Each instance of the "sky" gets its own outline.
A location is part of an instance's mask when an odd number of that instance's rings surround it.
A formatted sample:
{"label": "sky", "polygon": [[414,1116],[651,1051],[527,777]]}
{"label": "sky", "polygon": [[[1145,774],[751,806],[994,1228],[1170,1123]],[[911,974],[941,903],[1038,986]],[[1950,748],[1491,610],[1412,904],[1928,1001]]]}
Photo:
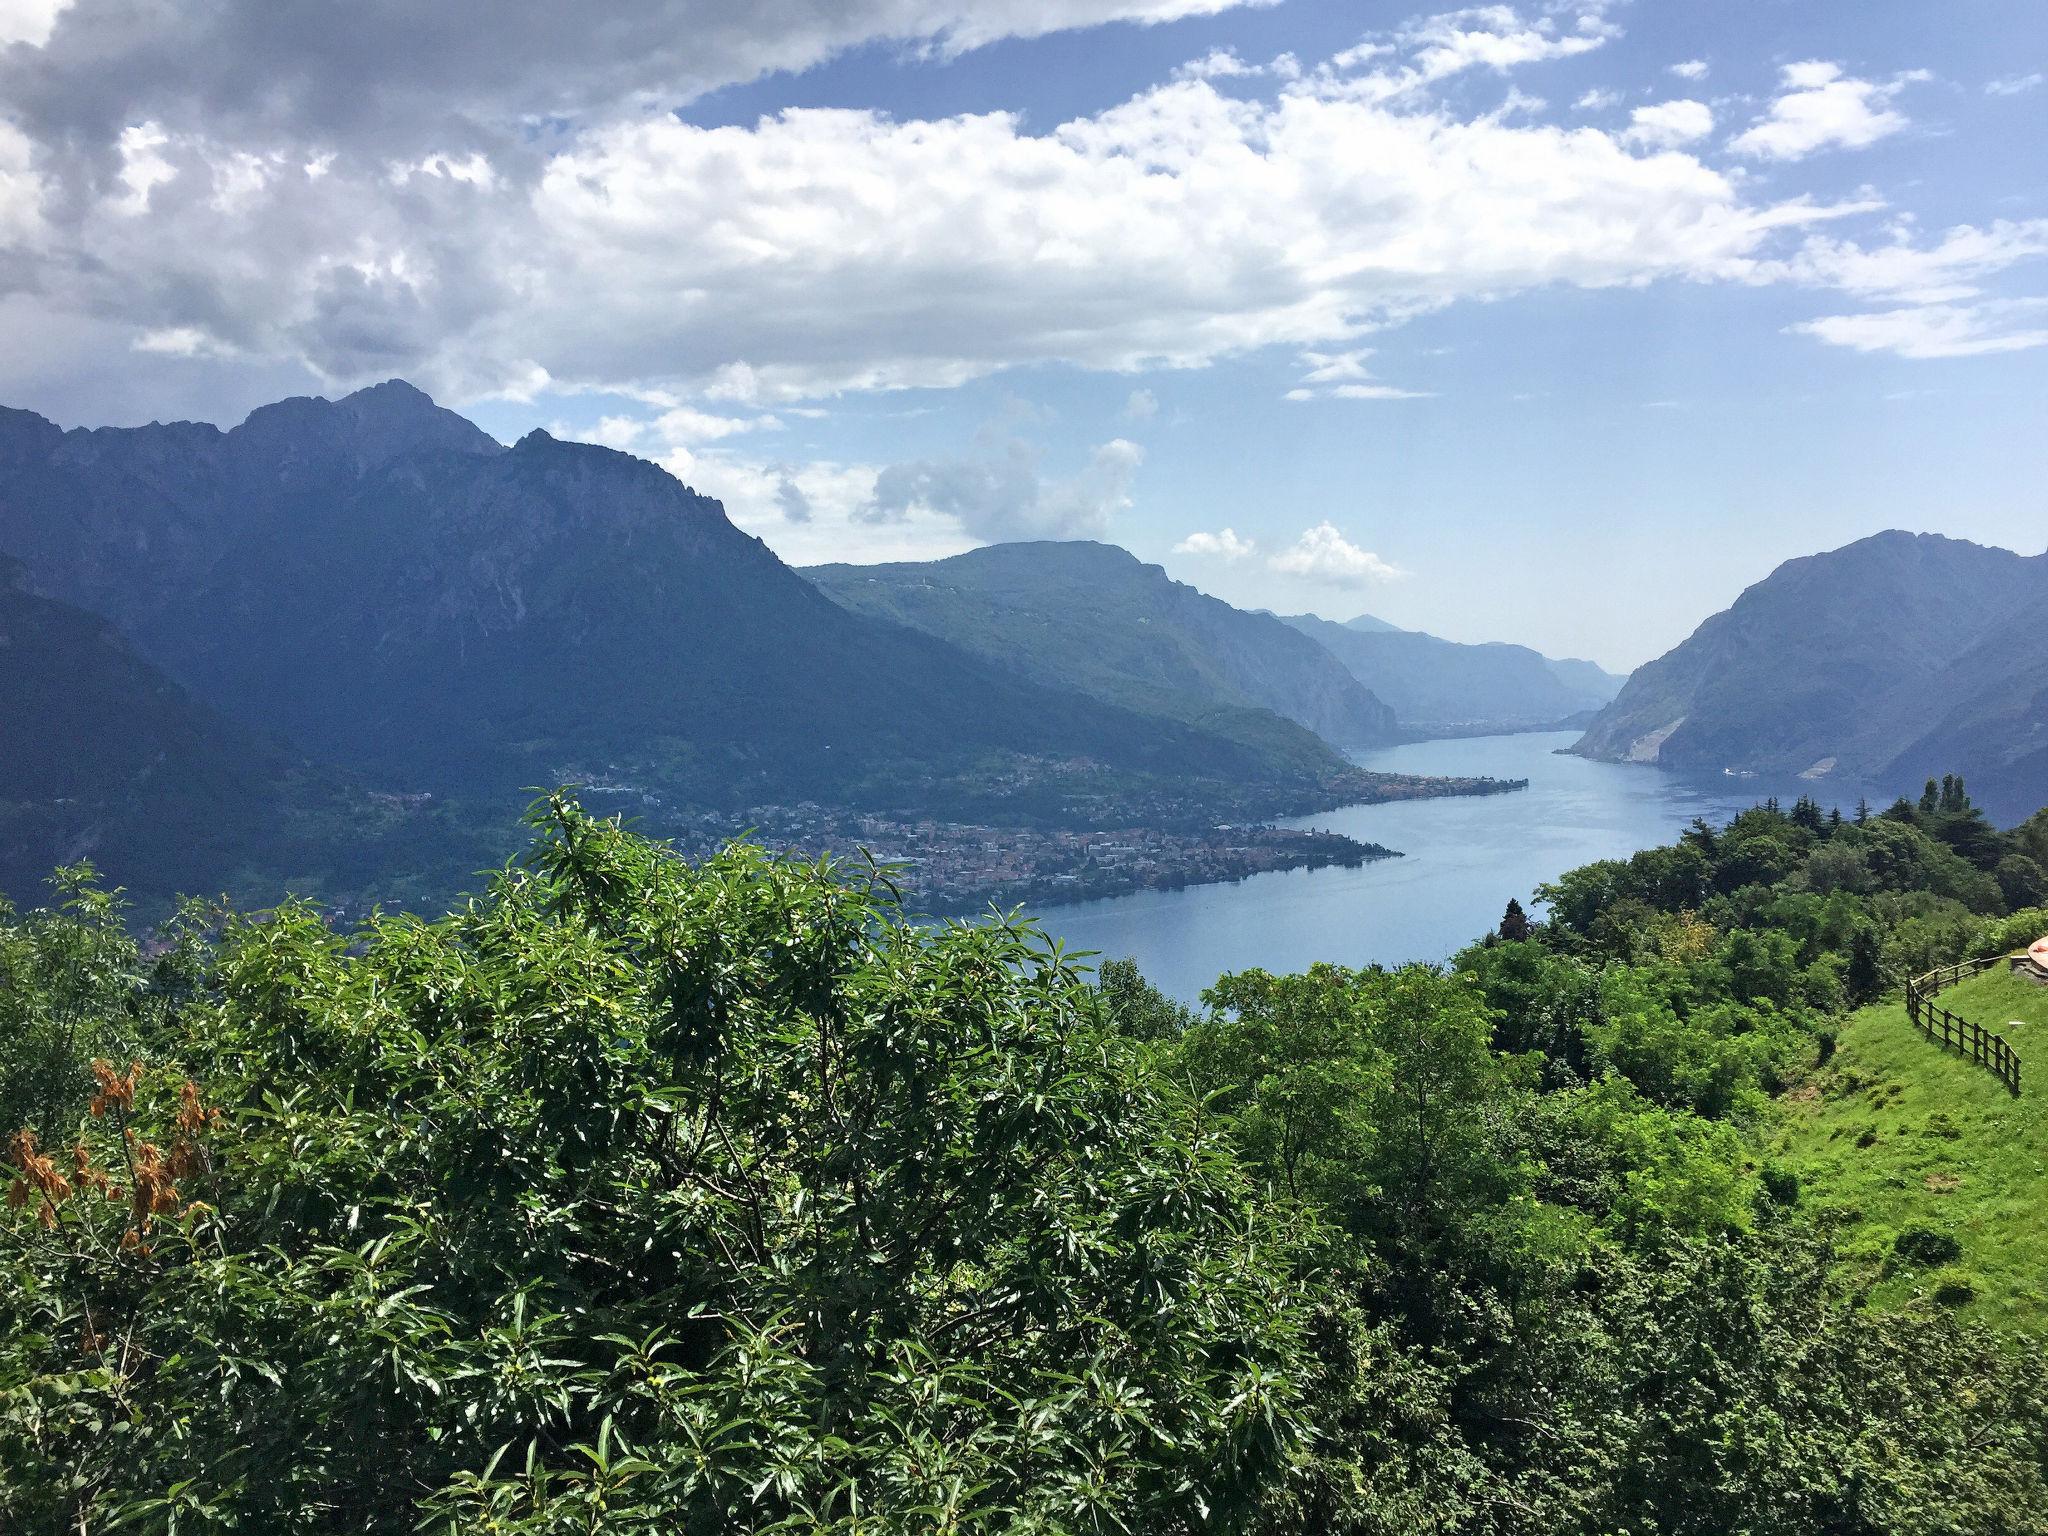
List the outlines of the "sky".
{"label": "sky", "polygon": [[2040,552],[2048,529],[2048,5],[2041,0],[1543,0],[1460,10],[1313,0],[624,0],[593,8],[530,0],[0,0],[0,400],[75,426],[192,418],[231,424],[263,401],[406,377],[508,442],[537,427],[656,458],[793,563],[929,559],[1012,538],[1105,538],[1240,606],[1383,619],[1463,640],[1513,640],[1625,670],[1669,648],[1780,562],[1895,526]]}

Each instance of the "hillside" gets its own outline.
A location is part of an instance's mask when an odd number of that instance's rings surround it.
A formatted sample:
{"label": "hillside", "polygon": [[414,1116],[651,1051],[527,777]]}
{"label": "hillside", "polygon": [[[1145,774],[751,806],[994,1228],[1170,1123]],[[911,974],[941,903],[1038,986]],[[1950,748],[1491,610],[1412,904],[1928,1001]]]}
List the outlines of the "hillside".
{"label": "hillside", "polygon": [[2048,660],[2039,643],[2048,617],[2048,557],[2030,557],[1938,536],[1893,531],[1827,553],[1788,562],[1703,624],[1679,647],[1640,669],[1573,750],[1595,758],[1872,782],[1903,791],[1932,774],[1960,772],[1993,813],[2016,818],[2048,798]]}
{"label": "hillside", "polygon": [[739,805],[806,796],[924,805],[1016,784],[1047,763],[1073,776],[1165,777],[1278,806],[1343,764],[1317,742],[1262,740],[1159,719],[996,667],[907,627],[848,612],[727,521],[722,508],[646,461],[534,432],[509,449],[396,381],[332,402],[307,398],[264,408],[230,431],[188,424],[65,432],[25,412],[0,418],[0,550],[25,560],[44,591],[119,620],[143,656],[241,723],[403,789],[509,794],[529,785],[599,777],[635,782],[656,799]]}
{"label": "hillside", "polygon": [[[2048,1238],[2039,1217],[2048,1193],[2048,991],[1999,969],[1944,991],[1942,1006],[2002,1033],[2035,1076],[2016,1098],[1980,1067],[1931,1043],[1912,1026],[1898,998],[1860,1010],[1847,1020],[1829,1065],[1781,1101],[1771,1154],[1799,1176],[1804,1201],[1834,1215],[1845,1268],[1881,1307],[1931,1297],[1944,1287],[1971,1313],[2005,1327],[2048,1328]],[[1915,1228],[1955,1240],[1960,1252],[1950,1262],[1915,1263],[1894,1250],[1900,1234]]]}
{"label": "hillside", "polygon": [[998,544],[939,561],[868,566],[828,565],[804,571],[833,599],[854,612],[902,623],[960,646],[1027,679],[1056,679],[1105,701],[1205,726],[1247,741],[1284,741],[1283,720],[1339,746],[1372,745],[1393,738],[1394,713],[1328,655],[1269,615],[1245,612],[1179,582],[1114,545],[1077,541]]}
{"label": "hillside", "polygon": [[1282,621],[1318,642],[1392,708],[1406,735],[1465,734],[1486,730],[1510,731],[1544,727],[1606,705],[1623,681],[1584,660],[1554,660],[1524,646],[1503,643],[1465,644],[1396,628],[1368,615],[1340,624],[1311,615],[1297,615]]}
{"label": "hillside", "polygon": [[231,894],[244,901],[272,901],[287,890],[339,900],[374,887],[387,897],[443,899],[478,867],[502,858],[510,844],[476,836],[438,806],[371,795],[345,776],[305,760],[204,705],[135,653],[112,625],[88,612],[30,592],[20,563],[0,558],[0,717],[8,729],[0,761],[0,894],[18,902],[37,900],[54,864],[91,860],[110,883],[123,886],[144,918],[160,917],[179,894]]}

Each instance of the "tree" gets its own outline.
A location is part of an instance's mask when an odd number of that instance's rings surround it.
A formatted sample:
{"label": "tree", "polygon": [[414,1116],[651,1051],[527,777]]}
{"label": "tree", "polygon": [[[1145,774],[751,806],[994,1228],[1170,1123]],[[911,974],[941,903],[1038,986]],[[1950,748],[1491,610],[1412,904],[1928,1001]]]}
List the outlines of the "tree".
{"label": "tree", "polygon": [[[446,920],[378,919],[351,936],[297,906],[226,935],[213,1000],[185,1021],[182,1062],[114,1077],[115,1109],[82,1122],[76,1175],[17,1140],[17,1181],[35,1185],[0,1224],[0,1521],[9,1530],[236,1528],[263,1531],[859,1530],[981,1526],[1174,1531],[1242,1520],[1303,1436],[1293,1376],[1301,1302],[1289,1253],[1308,1223],[1276,1224],[1196,1108],[1104,1027],[1097,993],[1029,927],[1003,922],[919,929],[874,887],[738,846],[698,870],[560,799],[542,808],[533,862]],[[141,1148],[161,1175],[141,1218],[88,1182]]]}
{"label": "tree", "polygon": [[1498,928],[1500,939],[1505,942],[1524,942],[1530,937],[1531,926],[1518,899],[1510,897]]}
{"label": "tree", "polygon": [[1881,937],[1875,927],[1868,924],[1859,924],[1852,934],[1844,980],[1845,989],[1851,1004],[1860,1005],[1875,1000],[1884,990]]}

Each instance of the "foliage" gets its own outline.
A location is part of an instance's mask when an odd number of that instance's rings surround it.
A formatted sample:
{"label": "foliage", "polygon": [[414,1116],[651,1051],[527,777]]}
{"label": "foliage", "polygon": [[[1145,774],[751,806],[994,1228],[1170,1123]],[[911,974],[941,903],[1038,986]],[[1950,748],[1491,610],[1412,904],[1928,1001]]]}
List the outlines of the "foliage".
{"label": "foliage", "polygon": [[[1186,1102],[1132,1070],[1076,972],[1026,929],[1002,923],[921,933],[873,892],[739,848],[698,871],[557,801],[532,863],[447,920],[382,919],[349,939],[298,907],[229,930],[213,995],[155,1040],[205,1084],[203,1205],[172,1195],[157,1226],[124,1245],[127,1212],[74,1191],[48,1229],[25,1207],[6,1231],[3,1400],[12,1457],[0,1511],[25,1530],[121,1516],[146,1528],[575,1530],[972,1527],[1182,1529],[1248,1505],[1302,1433],[1291,1362],[1299,1301],[1283,1235],[1247,1198],[1230,1156]],[[81,1126],[81,1166],[112,1167],[126,1145],[167,1146],[177,1071],[145,1072],[127,1113]]]}
{"label": "foliage", "polygon": [[[2038,1215],[2043,1167],[2048,1165],[2048,1099],[2034,1073],[2048,1062],[2033,1031],[2048,1029],[2048,991],[1998,968],[1942,992],[1942,1004],[2004,1033],[2023,1057],[2023,1092],[2016,1097],[1974,1062],[1933,1045],[1911,1024],[1897,997],[1863,1008],[1844,1022],[1835,1055],[1780,1102],[1770,1128],[1769,1152],[1799,1177],[1804,1205],[1836,1234],[1845,1278],[1878,1307],[1926,1305],[1946,1283],[1967,1282],[1971,1295],[1954,1298],[1971,1315],[2006,1330],[2048,1330],[2048,1301],[2040,1283],[2048,1258]],[[1964,1252],[1957,1263],[1929,1271],[1896,1263],[1895,1239],[1913,1227],[1957,1237]]]}
{"label": "foliage", "polygon": [[[1998,1533],[2048,1530],[2048,1357],[2033,1336],[2039,1141],[2027,1104],[1915,1036],[1891,1003],[1840,1016],[1908,961],[1970,953],[2038,915],[1985,916],[1959,896],[2025,840],[1979,836],[1961,789],[1858,822],[1775,804],[1557,881],[1544,922],[1504,923],[1450,965],[1225,975],[1190,1009],[1114,960],[1090,979],[1023,921],[915,927],[863,872],[774,859],[740,845],[697,868],[558,797],[537,808],[532,854],[448,918],[382,917],[343,932],[305,904],[226,922],[213,949],[197,910],[145,953],[84,869],[62,875],[53,910],[0,914],[0,1079],[19,1124],[0,1239],[0,1524],[11,1530],[592,1533],[733,1530],[1359,1533]],[[1997,971],[1955,989],[2024,1018],[2047,995]]]}

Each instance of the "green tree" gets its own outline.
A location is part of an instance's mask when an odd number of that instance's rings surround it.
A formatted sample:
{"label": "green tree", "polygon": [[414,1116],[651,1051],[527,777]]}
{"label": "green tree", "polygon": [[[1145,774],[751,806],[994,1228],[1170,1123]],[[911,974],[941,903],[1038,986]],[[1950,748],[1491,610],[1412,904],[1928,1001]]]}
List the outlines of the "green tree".
{"label": "green tree", "polygon": [[1530,925],[1518,899],[1510,897],[1497,931],[1502,942],[1517,943],[1525,941],[1530,937]]}
{"label": "green tree", "polygon": [[[447,920],[381,919],[348,936],[295,907],[227,934],[214,999],[187,1020],[181,1067],[146,1068],[87,1138],[45,1227],[41,1155],[18,1143],[17,1166],[33,1197],[0,1221],[0,1525],[19,1530],[587,1531],[989,1528],[1182,1530],[1241,1518],[1299,1443],[1296,1238],[1262,1213],[1206,1120],[1104,1026],[1098,994],[1028,926],[913,927],[874,889],[738,847],[698,870],[560,800],[545,808],[532,864]],[[90,1193],[88,1170],[150,1192],[145,1210]]]}

